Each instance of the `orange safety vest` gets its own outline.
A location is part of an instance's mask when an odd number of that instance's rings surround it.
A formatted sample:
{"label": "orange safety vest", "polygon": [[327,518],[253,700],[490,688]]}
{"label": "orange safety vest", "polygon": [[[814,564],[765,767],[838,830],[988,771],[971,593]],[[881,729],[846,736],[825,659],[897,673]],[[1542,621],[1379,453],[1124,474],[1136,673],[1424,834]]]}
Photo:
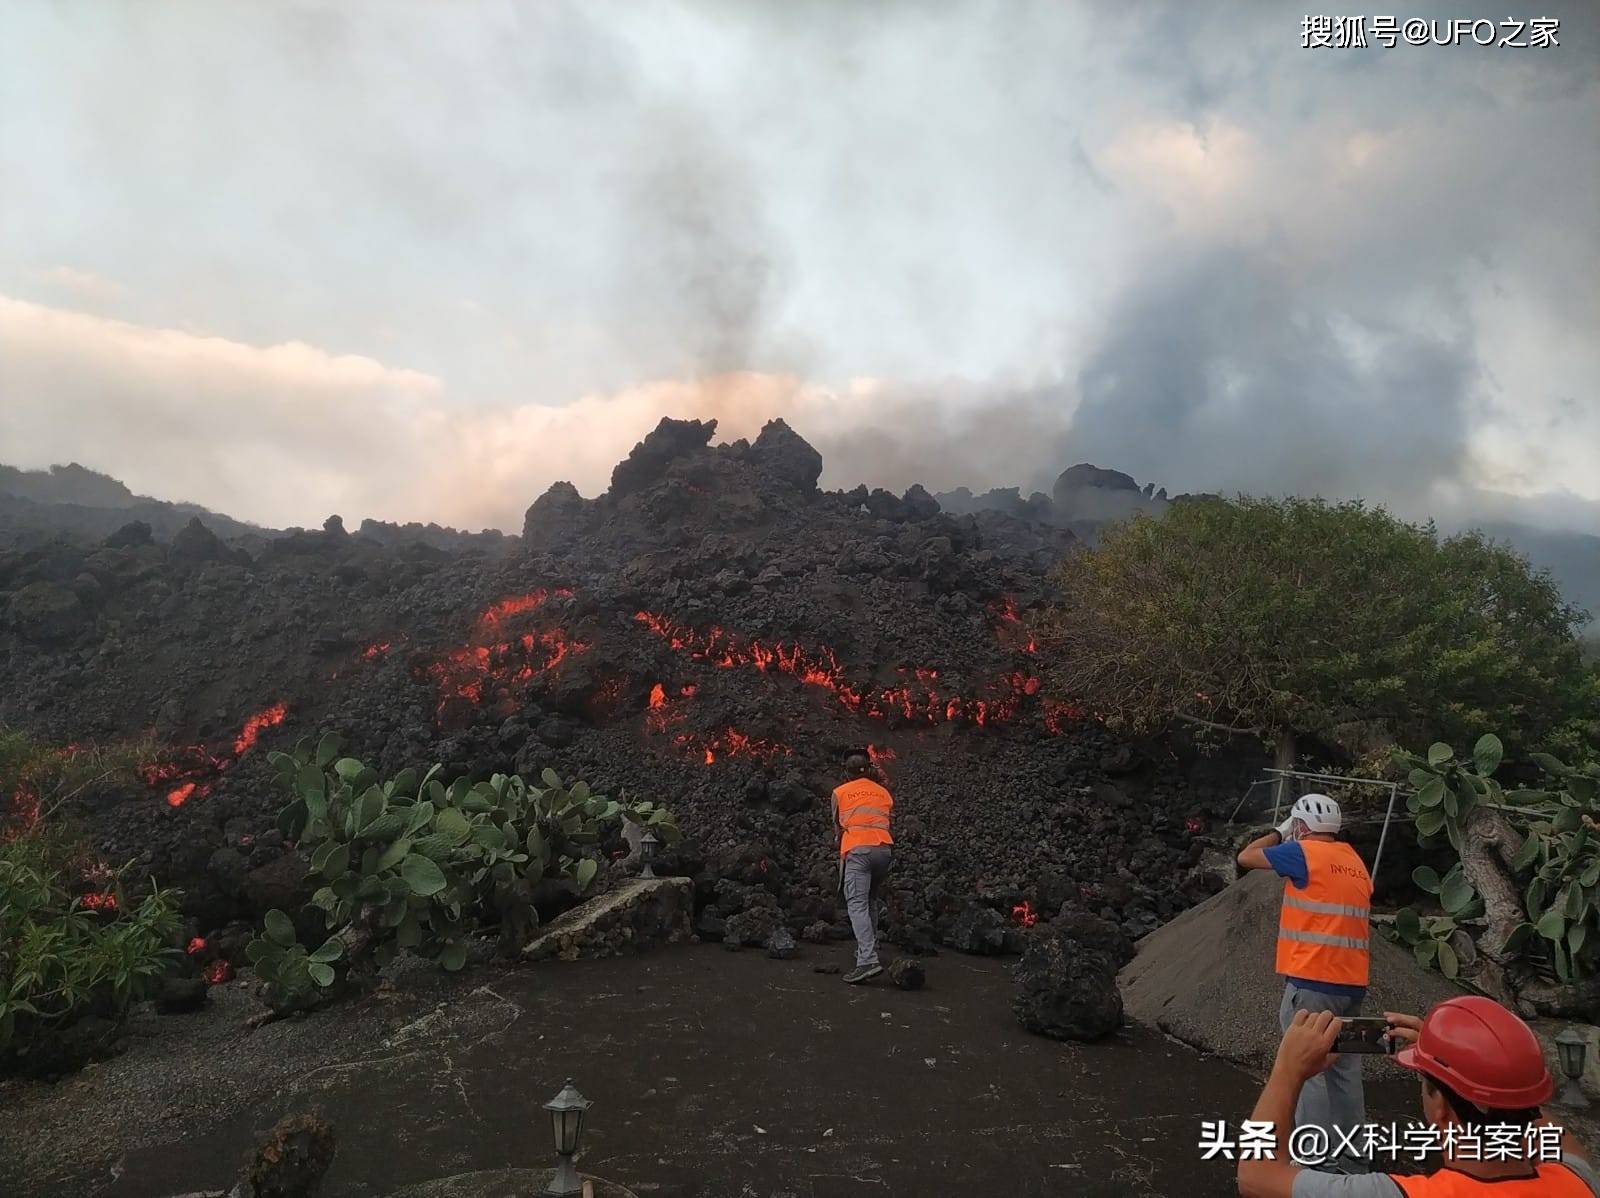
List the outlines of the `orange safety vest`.
{"label": "orange safety vest", "polygon": [[1276,972],[1290,977],[1341,985],[1366,986],[1369,973],[1369,915],[1373,881],[1356,851],[1343,842],[1306,840],[1300,842],[1307,864],[1308,880],[1305,888],[1296,888],[1291,880],[1285,878],[1277,943]]}
{"label": "orange safety vest", "polygon": [[1593,1191],[1574,1171],[1553,1161],[1536,1165],[1537,1177],[1479,1180],[1453,1169],[1446,1168],[1427,1176],[1388,1176],[1410,1198],[1594,1198]]}
{"label": "orange safety vest", "polygon": [[893,798],[888,790],[867,778],[856,778],[843,783],[832,792],[842,830],[840,851],[841,857],[855,848],[893,844],[890,832]]}

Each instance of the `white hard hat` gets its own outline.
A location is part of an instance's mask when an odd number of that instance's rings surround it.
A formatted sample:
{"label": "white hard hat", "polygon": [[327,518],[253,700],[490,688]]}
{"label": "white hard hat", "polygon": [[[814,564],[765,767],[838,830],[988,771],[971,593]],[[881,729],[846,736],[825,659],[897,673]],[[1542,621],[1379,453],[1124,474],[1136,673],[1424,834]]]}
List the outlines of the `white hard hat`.
{"label": "white hard hat", "polygon": [[1330,797],[1320,794],[1308,794],[1297,799],[1291,810],[1289,819],[1302,821],[1310,832],[1336,834],[1342,826],[1342,815],[1339,805]]}

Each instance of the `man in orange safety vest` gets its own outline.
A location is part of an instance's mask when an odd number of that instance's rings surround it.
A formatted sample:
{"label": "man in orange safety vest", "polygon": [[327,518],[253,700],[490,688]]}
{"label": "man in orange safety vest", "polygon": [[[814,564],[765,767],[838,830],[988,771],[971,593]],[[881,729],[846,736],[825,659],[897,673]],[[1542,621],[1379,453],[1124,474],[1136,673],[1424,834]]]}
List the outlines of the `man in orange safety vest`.
{"label": "man in orange safety vest", "polygon": [[844,761],[848,779],[832,792],[834,819],[840,833],[840,873],[847,909],[857,944],[854,968],[843,976],[845,983],[863,984],[883,971],[877,952],[877,897],[893,863],[891,826],[894,801],[889,791],[870,777],[871,765],[866,755],[852,754]]}
{"label": "man in orange safety vest", "polygon": [[[1279,828],[1252,842],[1237,855],[1241,869],[1271,869],[1284,879],[1276,951],[1276,971],[1286,979],[1279,1014],[1280,1031],[1286,1031],[1298,1012],[1327,1012],[1339,1018],[1357,1017],[1364,1001],[1369,971],[1369,920],[1373,880],[1353,847],[1335,838],[1343,823],[1339,805],[1326,795],[1308,794],[1298,799]],[[1344,1054],[1329,1068],[1308,1081],[1300,1093],[1296,1114],[1297,1123],[1318,1125],[1332,1136],[1359,1127],[1365,1116],[1361,1054]],[[1337,1166],[1359,1172],[1364,1163],[1347,1158]]]}

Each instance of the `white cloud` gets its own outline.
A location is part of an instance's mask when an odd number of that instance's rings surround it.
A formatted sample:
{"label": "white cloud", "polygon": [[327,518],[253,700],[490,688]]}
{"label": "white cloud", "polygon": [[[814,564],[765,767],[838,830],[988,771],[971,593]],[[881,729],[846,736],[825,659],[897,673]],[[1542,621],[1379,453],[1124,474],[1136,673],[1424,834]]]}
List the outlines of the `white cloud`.
{"label": "white cloud", "polygon": [[63,264],[59,264],[33,272],[35,279],[53,292],[71,301],[102,307],[113,303],[125,295],[126,290],[121,284],[92,272]]}

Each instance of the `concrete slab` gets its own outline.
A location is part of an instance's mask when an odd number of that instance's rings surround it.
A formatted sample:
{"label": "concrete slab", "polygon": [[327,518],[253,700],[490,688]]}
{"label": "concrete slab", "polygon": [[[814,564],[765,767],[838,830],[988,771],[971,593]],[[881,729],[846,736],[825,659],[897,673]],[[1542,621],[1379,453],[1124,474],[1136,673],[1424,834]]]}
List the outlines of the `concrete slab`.
{"label": "concrete slab", "polygon": [[691,881],[684,877],[633,879],[566,912],[540,930],[522,951],[525,959],[535,961],[555,956],[563,960],[598,959],[689,940],[692,934],[691,921],[693,890]]}

